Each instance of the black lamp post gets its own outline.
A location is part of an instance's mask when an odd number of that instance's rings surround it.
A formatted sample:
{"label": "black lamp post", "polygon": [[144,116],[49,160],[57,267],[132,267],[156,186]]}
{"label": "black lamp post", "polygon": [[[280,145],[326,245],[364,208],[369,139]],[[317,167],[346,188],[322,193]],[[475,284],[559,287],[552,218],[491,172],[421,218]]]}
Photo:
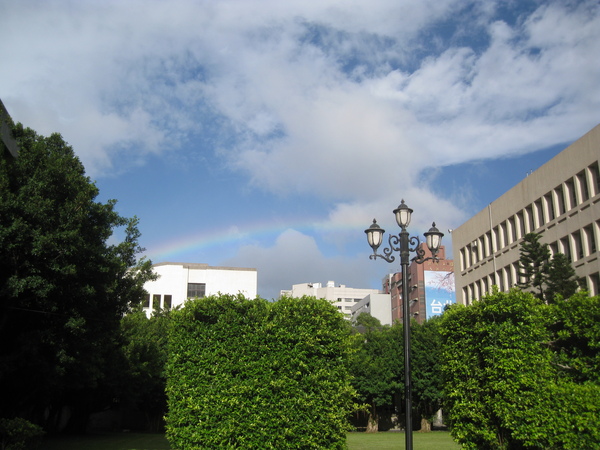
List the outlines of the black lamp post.
{"label": "black lamp post", "polygon": [[400,205],[393,212],[401,229],[399,235],[389,235],[389,248],[383,248],[383,255],[377,254],[377,250],[382,243],[385,230],[378,226],[375,219],[370,227],[365,230],[369,244],[374,251],[369,259],[381,258],[390,263],[394,261],[393,251],[399,251],[402,274],[403,331],[404,347],[405,408],[406,429],[405,434],[405,450],[412,450],[412,412],[410,350],[410,308],[408,298],[408,271],[410,252],[416,252],[416,256],[411,260],[421,264],[428,260],[438,261],[437,255],[443,235],[436,227],[434,222],[428,232],[424,233],[427,245],[433,257],[425,258],[425,250],[421,247],[419,237],[410,237],[406,229],[410,222],[412,211],[402,200]]}

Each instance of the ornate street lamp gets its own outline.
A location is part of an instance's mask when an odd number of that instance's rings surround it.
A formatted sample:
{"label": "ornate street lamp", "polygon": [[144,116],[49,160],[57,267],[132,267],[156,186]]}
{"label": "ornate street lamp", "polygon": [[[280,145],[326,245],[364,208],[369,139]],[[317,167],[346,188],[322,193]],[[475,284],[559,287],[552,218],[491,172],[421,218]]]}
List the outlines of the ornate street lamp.
{"label": "ornate street lamp", "polygon": [[399,235],[389,235],[389,248],[383,248],[383,254],[376,253],[382,243],[385,230],[380,227],[374,218],[372,226],[365,230],[369,244],[373,250],[373,254],[368,258],[372,259],[381,258],[390,263],[396,260],[392,251],[399,251],[402,275],[403,330],[404,346],[405,408],[406,429],[405,434],[405,450],[412,450],[412,414],[410,348],[410,308],[408,298],[408,268],[410,260],[410,251],[417,254],[411,261],[421,264],[428,260],[439,261],[437,257],[443,235],[435,226],[435,221],[428,232],[424,233],[426,239],[426,243],[433,256],[425,258],[425,251],[422,247],[418,237],[410,237],[406,229],[410,222],[412,211],[402,200],[398,208],[393,211],[398,225],[401,229]]}

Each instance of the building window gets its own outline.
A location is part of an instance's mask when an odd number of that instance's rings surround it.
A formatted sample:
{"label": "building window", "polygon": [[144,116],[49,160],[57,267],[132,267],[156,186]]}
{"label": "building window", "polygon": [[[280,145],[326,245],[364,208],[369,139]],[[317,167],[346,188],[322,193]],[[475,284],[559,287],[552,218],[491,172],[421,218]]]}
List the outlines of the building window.
{"label": "building window", "polygon": [[544,200],[546,207],[547,212],[546,216],[547,218],[547,222],[551,221],[556,217],[553,199],[552,193],[551,193],[544,195]]}
{"label": "building window", "polygon": [[587,201],[590,197],[590,195],[589,190],[586,178],[585,171],[582,171],[576,175],[576,177],[577,183],[581,198],[582,203],[583,202]]}
{"label": "building window", "polygon": [[570,242],[568,237],[564,237],[560,241],[562,248],[562,253],[566,256],[570,263],[571,262],[573,261],[571,250]]}
{"label": "building window", "polygon": [[535,230],[535,223],[532,204],[526,207],[527,223],[527,230],[526,228],[527,233],[532,232]]}
{"label": "building window", "polygon": [[502,248],[500,234],[498,225],[497,227],[494,227],[493,231],[494,235],[495,247],[495,252],[499,251]]}
{"label": "building window", "polygon": [[565,183],[567,190],[569,201],[569,207],[568,209],[570,210],[576,207],[578,203],[577,204],[577,199],[575,187],[573,180],[574,179],[570,179],[565,182]]}
{"label": "building window", "polygon": [[164,295],[164,308],[169,309],[172,307],[172,295]]}
{"label": "building window", "polygon": [[562,185],[559,186],[554,189],[558,205],[558,214],[559,216],[565,213],[566,212],[564,195]]}
{"label": "building window", "polygon": [[595,240],[594,231],[592,225],[590,224],[583,229],[584,235],[584,239],[586,251],[586,256],[593,255],[596,251],[596,244]]}
{"label": "building window", "polygon": [[509,243],[514,243],[517,239],[517,233],[515,217],[513,216],[508,219],[508,230],[510,238]]}
{"label": "building window", "polygon": [[492,255],[493,253],[493,245],[492,241],[491,232],[487,232],[485,236],[486,253],[486,257],[488,257]]}
{"label": "building window", "polygon": [[506,275],[507,285],[507,290],[511,288],[513,285],[512,270],[512,266],[508,265],[504,270]]}
{"label": "building window", "polygon": [[146,294],[145,298],[143,302],[143,307],[145,308],[149,308],[150,306],[150,294]]}
{"label": "building window", "polygon": [[517,228],[518,226],[517,233],[517,239],[519,239],[523,237],[526,233],[525,229],[526,227],[525,222],[524,211],[522,210],[516,214],[517,221]]}
{"label": "building window", "polygon": [[188,283],[188,287],[187,298],[202,298],[205,296],[206,284],[204,283]]}
{"label": "building window", "polygon": [[589,167],[590,175],[591,179],[590,181],[590,185],[594,191],[593,195],[597,195],[600,194],[600,171],[598,161],[590,166]]}
{"label": "building window", "polygon": [[579,230],[572,234],[574,249],[574,255],[576,258],[576,260],[582,259],[584,256],[584,252],[581,240],[581,230],[580,232]]}
{"label": "building window", "polygon": [[159,294],[155,294],[153,296],[152,307],[155,311],[156,310],[160,308],[161,295]]}
{"label": "building window", "polygon": [[590,275],[589,278],[588,289],[589,293],[593,296],[599,295],[600,293],[600,275],[597,271],[596,273]]}
{"label": "building window", "polygon": [[542,208],[542,203],[541,199],[538,199],[538,200],[534,202],[536,215],[537,215],[537,227],[535,228],[539,228],[546,224],[543,207]]}

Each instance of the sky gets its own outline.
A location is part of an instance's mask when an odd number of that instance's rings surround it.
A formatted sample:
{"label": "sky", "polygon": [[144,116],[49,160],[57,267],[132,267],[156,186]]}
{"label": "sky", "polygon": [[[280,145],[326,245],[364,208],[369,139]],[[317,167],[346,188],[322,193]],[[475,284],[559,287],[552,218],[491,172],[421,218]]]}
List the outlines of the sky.
{"label": "sky", "polygon": [[354,288],[379,288],[386,273],[398,271],[400,266],[370,259],[364,232],[375,217],[386,232],[399,233],[392,212],[403,199],[414,210],[409,232],[420,237],[435,222],[452,257],[450,229],[456,228],[600,122],[600,5],[597,1],[457,0],[216,0],[0,0],[0,97],[14,120],[46,136],[58,131],[71,146],[100,190],[99,201],[118,199],[117,209],[124,217],[138,216],[144,254],[154,262],[195,262],[218,266],[249,267],[258,269],[258,295],[271,300],[296,283],[333,281]]}

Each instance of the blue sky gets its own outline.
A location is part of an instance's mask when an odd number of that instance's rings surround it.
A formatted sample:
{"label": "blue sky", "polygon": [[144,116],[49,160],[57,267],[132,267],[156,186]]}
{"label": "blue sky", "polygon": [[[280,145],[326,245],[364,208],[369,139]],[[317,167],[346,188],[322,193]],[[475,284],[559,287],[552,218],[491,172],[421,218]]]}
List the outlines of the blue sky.
{"label": "blue sky", "polygon": [[[126,0],[114,1],[22,0],[0,2],[0,96],[13,118],[43,134],[58,132],[72,145],[101,192],[100,200],[115,198],[122,215],[140,217],[141,242],[153,262],[176,261],[258,268],[259,295],[271,299],[295,283],[333,281],[353,287],[379,287],[381,278],[397,266],[371,260],[363,231],[375,217],[387,231],[397,232],[392,213],[403,198],[414,210],[410,233],[421,234],[435,221],[442,231],[455,228],[600,122],[600,7],[597,1],[429,0],[264,1],[244,0]],[[451,254],[450,235],[444,238]]]}

